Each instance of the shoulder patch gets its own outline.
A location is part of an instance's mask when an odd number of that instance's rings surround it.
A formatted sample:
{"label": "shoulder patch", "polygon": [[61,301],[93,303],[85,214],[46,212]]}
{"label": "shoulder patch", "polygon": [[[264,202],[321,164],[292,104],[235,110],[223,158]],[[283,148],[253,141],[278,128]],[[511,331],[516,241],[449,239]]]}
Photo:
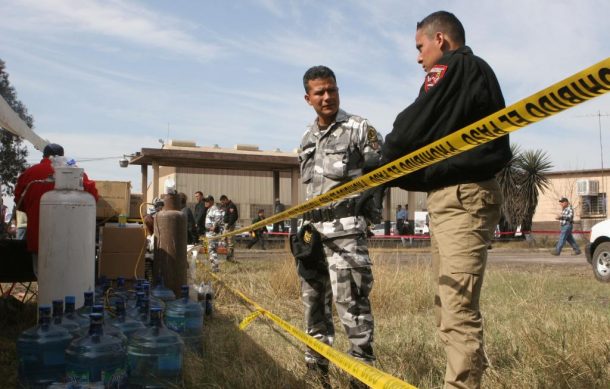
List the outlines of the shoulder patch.
{"label": "shoulder patch", "polygon": [[425,91],[428,92],[430,88],[434,87],[439,80],[443,78],[444,74],[446,73],[447,67],[446,65],[437,65],[439,64],[433,66],[426,76],[424,84]]}
{"label": "shoulder patch", "polygon": [[377,131],[374,127],[369,125],[368,127],[367,136],[367,141],[371,146],[372,148],[376,150],[379,148],[379,144],[378,140]]}

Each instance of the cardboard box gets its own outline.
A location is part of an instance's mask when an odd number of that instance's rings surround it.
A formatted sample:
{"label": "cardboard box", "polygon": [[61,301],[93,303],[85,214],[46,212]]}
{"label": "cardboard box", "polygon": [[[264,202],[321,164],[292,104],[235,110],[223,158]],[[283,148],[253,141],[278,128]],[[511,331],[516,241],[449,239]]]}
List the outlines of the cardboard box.
{"label": "cardboard box", "polygon": [[134,269],[136,278],[144,278],[144,263],[145,265],[144,253],[142,253],[142,257],[138,263],[138,257],[139,253],[104,253],[102,252],[99,259],[99,266],[98,270],[100,275],[106,276],[108,278],[115,279],[119,277],[134,278]]}
{"label": "cardboard box", "polygon": [[121,181],[96,181],[96,187],[98,191],[99,198],[97,203],[96,212],[96,217],[101,218],[109,218],[118,216],[120,214],[129,214],[130,210],[130,196],[131,184],[129,181],[125,182]]}
{"label": "cardboard box", "polygon": [[[131,193],[133,194],[130,194],[130,205],[129,218],[134,219],[139,219],[141,218],[140,213],[140,206],[143,200],[143,195],[138,193],[136,194]],[[142,209],[143,215],[145,216],[148,208],[147,206],[143,206]]]}
{"label": "cardboard box", "polygon": [[146,243],[146,239],[142,225],[137,225],[139,226],[131,228],[123,227],[107,226],[101,228],[99,237],[101,250],[102,253],[139,253]]}
{"label": "cardboard box", "polygon": [[136,225],[136,227],[128,228],[130,227],[107,226],[101,227],[99,236],[100,242],[100,251],[98,267],[98,274],[111,278],[115,278],[120,276],[128,278],[134,278],[134,273],[139,278],[144,278],[144,269],[145,259],[144,259],[146,239],[142,225]]}

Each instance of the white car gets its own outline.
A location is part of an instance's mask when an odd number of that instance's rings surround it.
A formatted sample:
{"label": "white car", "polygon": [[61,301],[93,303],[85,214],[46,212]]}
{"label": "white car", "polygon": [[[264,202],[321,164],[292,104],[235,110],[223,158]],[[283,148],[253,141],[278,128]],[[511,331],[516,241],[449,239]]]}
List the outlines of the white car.
{"label": "white car", "polygon": [[587,260],[592,266],[593,272],[597,280],[604,282],[610,282],[610,219],[595,224],[591,229],[590,240],[585,247],[585,252]]}

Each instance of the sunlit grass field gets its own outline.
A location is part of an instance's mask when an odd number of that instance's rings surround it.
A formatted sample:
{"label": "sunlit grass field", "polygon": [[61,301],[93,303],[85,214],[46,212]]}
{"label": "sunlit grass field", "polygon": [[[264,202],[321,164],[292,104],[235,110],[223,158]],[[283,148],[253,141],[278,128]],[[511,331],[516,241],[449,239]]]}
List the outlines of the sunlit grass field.
{"label": "sunlit grass field", "polygon": [[[579,265],[495,264],[487,269],[481,304],[485,320],[486,349],[491,365],[484,377],[484,388],[610,388],[610,285],[597,283],[587,267],[582,266],[582,257]],[[372,249],[375,283],[371,297],[375,319],[375,349],[378,359],[375,366],[384,371],[421,388],[441,388],[445,364],[444,353],[435,333],[432,304],[433,292],[428,255],[425,249],[403,250]],[[278,327],[265,319],[257,318],[243,332],[237,327],[252,310],[219,283],[215,282],[216,297],[214,314],[204,325],[204,353],[202,357],[190,354],[185,358],[183,388],[296,388],[319,387],[304,378],[306,371],[303,359],[304,347]],[[281,250],[254,253],[256,258],[247,259],[248,252],[238,252],[238,263],[222,263],[220,276],[230,286],[239,290],[267,309],[299,328],[303,328],[302,307],[299,297],[299,284],[291,255]],[[0,337],[0,372],[10,388],[16,383],[15,340],[19,331],[33,324],[34,308],[28,307],[25,311],[16,313],[15,321],[2,318]],[[337,388],[347,388],[349,376],[333,365],[331,369],[331,384]],[[343,352],[347,349],[347,341],[340,323],[335,316],[337,332],[335,347]],[[209,280],[209,276],[200,268],[196,277]]]}

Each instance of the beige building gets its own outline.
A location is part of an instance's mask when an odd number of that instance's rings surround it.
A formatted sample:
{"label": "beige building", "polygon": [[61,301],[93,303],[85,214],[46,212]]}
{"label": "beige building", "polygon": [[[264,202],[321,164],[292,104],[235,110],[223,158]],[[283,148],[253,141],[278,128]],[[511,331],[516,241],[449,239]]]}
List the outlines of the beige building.
{"label": "beige building", "polygon": [[550,181],[549,188],[541,194],[533,220],[533,230],[559,230],[559,222],[555,220],[561,210],[558,200],[565,196],[569,200],[575,211],[575,230],[590,230],[592,225],[607,218],[607,195],[610,178],[607,171],[597,169],[591,170],[559,171],[548,174]]}
{"label": "beige building", "polygon": [[[233,148],[209,147],[196,146],[194,142],[171,141],[159,149],[144,148],[130,159],[129,164],[141,166],[142,177],[141,188],[145,196],[144,201],[150,201],[162,193],[166,180],[171,179],[175,182],[177,191],[186,193],[189,199],[189,205],[193,204],[193,195],[195,191],[202,191],[204,195],[212,194],[218,202],[221,194],[225,194],[237,205],[240,217],[239,224],[247,226],[260,208],[265,209],[266,215],[273,215],[274,198],[278,198],[288,208],[304,201],[304,187],[300,181],[298,158],[296,152],[264,151],[253,145],[237,145]],[[395,221],[395,209],[397,204],[409,205],[410,220],[414,217],[412,212],[426,209],[426,193],[404,191],[393,187],[386,201],[387,220]],[[152,179],[148,185],[149,167],[152,166]]]}

